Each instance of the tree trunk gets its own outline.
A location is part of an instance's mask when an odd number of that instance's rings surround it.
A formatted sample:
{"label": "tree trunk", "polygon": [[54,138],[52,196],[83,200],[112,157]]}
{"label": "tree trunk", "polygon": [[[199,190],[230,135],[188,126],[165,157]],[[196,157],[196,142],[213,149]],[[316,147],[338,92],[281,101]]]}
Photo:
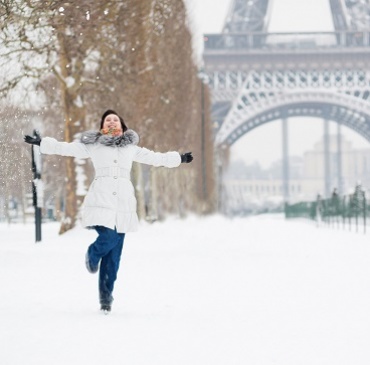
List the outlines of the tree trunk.
{"label": "tree trunk", "polygon": [[[78,195],[77,182],[77,171],[76,173],[77,162],[75,158],[68,157],[66,160],[66,182],[65,205],[64,215],[60,229],[59,234],[61,234],[75,227],[79,208],[80,208],[83,198],[83,194]],[[76,105],[75,100],[77,100],[77,95],[67,87],[63,88],[65,119],[65,131],[64,140],[67,142],[71,142],[76,139],[76,135],[82,131],[85,124],[85,116],[86,112],[84,107],[80,107]]]}
{"label": "tree trunk", "polygon": [[[66,183],[65,206],[64,216],[59,233],[62,234],[75,226],[78,212],[83,200],[83,195],[78,195],[77,184],[76,159],[70,157],[66,159]],[[83,109],[78,109],[74,106],[71,107],[66,114],[65,141],[70,142],[74,140],[76,135],[80,130],[80,125],[76,128],[78,124],[83,125],[84,118]]]}
{"label": "tree trunk", "polygon": [[150,191],[149,198],[150,200],[148,206],[149,204],[149,218],[151,222],[158,220],[158,212],[157,201],[158,197],[157,190],[157,172],[155,167],[151,167],[150,172],[150,185],[149,187]]}
{"label": "tree trunk", "polygon": [[[84,66],[82,60],[84,56],[81,52],[72,57],[73,49],[68,49],[65,32],[65,24],[61,23],[58,32],[58,39],[60,47],[59,63],[60,71],[57,75],[60,83],[63,103],[64,119],[65,126],[64,131],[64,141],[71,142],[75,140],[78,133],[85,128],[85,124],[86,109],[83,104],[81,96],[81,77]],[[76,159],[70,158],[66,158],[66,182],[65,205],[64,215],[60,229],[59,235],[75,227],[78,211],[84,196],[77,194],[77,184]]]}
{"label": "tree trunk", "polygon": [[141,219],[145,219],[146,215],[145,205],[143,179],[142,172],[142,168],[140,164],[136,163],[134,163],[132,167],[132,175],[133,183],[135,190],[135,194],[137,202],[137,211],[138,217],[141,221]]}

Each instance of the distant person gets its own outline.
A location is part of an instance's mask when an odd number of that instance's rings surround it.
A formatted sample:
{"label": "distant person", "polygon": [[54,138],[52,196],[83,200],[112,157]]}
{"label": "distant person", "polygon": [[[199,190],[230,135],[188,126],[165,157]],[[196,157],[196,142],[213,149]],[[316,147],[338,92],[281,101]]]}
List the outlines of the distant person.
{"label": "distant person", "polygon": [[106,313],[110,313],[113,300],[112,294],[119,266],[125,236],[127,232],[136,231],[138,227],[138,220],[134,190],[130,177],[130,173],[133,161],[155,166],[162,166],[170,168],[177,167],[182,163],[189,163],[194,159],[191,152],[180,154],[176,152],[159,153],[137,146],[139,139],[137,133],[127,127],[123,119],[113,110],[107,110],[102,116],[100,123],[100,130],[83,132],[80,141],[71,143],[59,142],[52,138],[46,137],[41,140],[39,136],[33,137],[26,135],[24,140],[28,143],[40,146],[41,153],[75,157],[78,158],[91,159],[95,170],[95,177],[84,200],[82,211],[82,222],[84,226],[94,228],[98,234],[97,240],[88,247],[85,260],[87,270],[91,273],[99,272],[99,295],[101,310]]}
{"label": "distant person", "polygon": [[320,225],[322,221],[323,209],[323,204],[322,199],[320,194],[318,194],[316,200],[316,221],[318,226]]}
{"label": "distant person", "polygon": [[338,215],[339,213],[339,203],[340,203],[339,199],[339,195],[336,187],[335,189],[334,187],[331,198],[332,212],[333,215]]}

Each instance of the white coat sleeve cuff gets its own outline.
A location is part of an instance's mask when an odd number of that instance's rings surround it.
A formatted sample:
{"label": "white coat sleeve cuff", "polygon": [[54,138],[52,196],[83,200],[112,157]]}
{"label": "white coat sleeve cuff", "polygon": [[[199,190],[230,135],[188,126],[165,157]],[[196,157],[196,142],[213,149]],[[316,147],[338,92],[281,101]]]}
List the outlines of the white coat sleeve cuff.
{"label": "white coat sleeve cuff", "polygon": [[169,166],[167,167],[178,167],[181,163],[181,157],[179,153],[177,152],[169,152],[167,153],[167,157],[168,161],[167,162]]}

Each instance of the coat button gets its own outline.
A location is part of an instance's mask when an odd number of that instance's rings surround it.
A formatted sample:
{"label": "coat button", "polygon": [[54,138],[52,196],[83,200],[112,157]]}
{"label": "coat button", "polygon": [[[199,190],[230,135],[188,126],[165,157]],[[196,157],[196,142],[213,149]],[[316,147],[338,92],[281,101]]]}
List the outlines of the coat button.
{"label": "coat button", "polygon": [[114,192],[113,191],[113,195],[116,195],[118,193]]}
{"label": "coat button", "polygon": [[112,161],[115,163],[117,163],[117,160]]}
{"label": "coat button", "polygon": [[119,177],[115,176],[114,175],[114,179],[117,179]]}

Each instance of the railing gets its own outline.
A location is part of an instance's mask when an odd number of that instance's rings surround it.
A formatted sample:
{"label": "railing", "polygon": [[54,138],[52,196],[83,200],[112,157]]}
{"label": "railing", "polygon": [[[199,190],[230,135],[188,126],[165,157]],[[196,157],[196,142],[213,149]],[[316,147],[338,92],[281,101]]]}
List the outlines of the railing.
{"label": "railing", "polygon": [[358,48],[370,47],[370,31],[343,31],[341,32],[311,32],[289,33],[238,33],[208,34],[204,35],[204,44],[205,52],[209,51],[224,50],[259,50],[287,50],[331,49]]}
{"label": "railing", "polygon": [[366,232],[367,222],[369,222],[370,212],[370,205],[368,205],[365,192],[360,187],[356,187],[354,194],[340,197],[335,193],[330,199],[321,200],[320,198],[313,202],[302,202],[290,205],[288,204],[285,205],[285,216],[287,219],[292,218],[298,218],[298,217],[311,219],[316,221],[318,226],[323,225],[340,228],[346,228],[350,230],[355,229],[357,233],[361,229],[365,234]]}

